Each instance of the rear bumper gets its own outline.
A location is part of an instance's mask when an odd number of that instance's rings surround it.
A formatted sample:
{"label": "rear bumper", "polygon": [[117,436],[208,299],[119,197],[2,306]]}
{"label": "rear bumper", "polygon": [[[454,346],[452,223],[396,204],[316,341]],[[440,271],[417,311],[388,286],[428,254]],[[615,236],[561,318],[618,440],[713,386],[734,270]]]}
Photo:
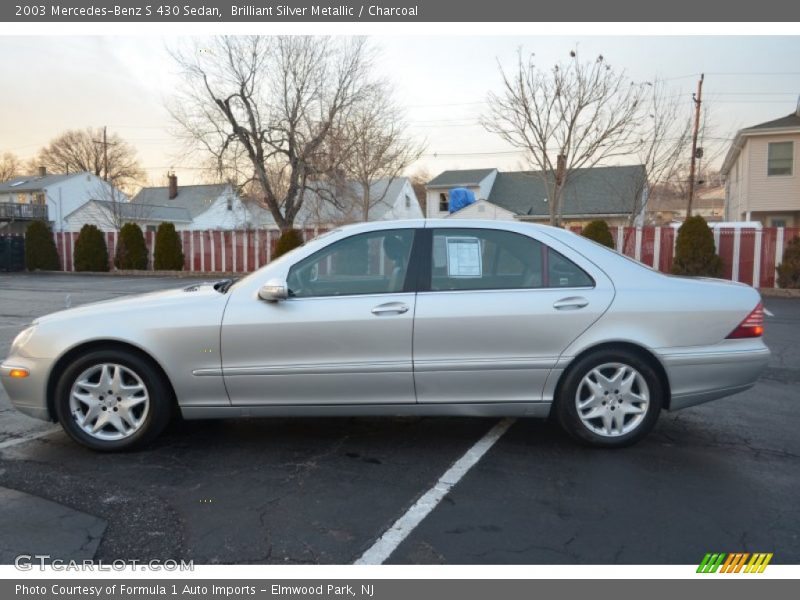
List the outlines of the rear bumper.
{"label": "rear bumper", "polygon": [[657,353],[664,366],[670,383],[671,393],[669,410],[677,410],[734,394],[751,388],[756,382],[768,363],[771,353],[760,338],[752,340],[728,340],[712,346],[702,347],[661,349]]}
{"label": "rear bumper", "polygon": [[[47,376],[53,359],[34,359],[17,356],[9,356],[0,366],[0,380],[15,408],[26,415],[43,420],[53,420],[47,408],[46,395]],[[29,372],[29,376],[24,378],[11,378],[9,374],[12,368],[20,368],[25,369]]]}

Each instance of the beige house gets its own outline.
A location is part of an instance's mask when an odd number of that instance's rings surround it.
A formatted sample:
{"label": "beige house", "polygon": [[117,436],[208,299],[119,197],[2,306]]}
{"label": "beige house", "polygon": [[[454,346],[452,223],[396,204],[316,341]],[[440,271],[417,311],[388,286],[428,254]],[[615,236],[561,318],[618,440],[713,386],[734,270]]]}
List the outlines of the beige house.
{"label": "beige house", "polygon": [[800,227],[800,161],[797,156],[800,149],[800,102],[796,112],[781,118],[741,130],[737,134],[722,166],[722,173],[726,181],[725,221],[760,221],[764,226],[783,227]]}

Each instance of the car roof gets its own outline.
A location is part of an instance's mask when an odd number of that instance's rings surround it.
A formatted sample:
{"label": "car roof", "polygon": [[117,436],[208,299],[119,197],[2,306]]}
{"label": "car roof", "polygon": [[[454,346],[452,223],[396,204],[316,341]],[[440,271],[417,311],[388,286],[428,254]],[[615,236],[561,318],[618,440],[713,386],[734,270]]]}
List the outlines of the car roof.
{"label": "car roof", "polygon": [[526,231],[537,230],[554,236],[561,232],[571,235],[572,233],[556,227],[526,222],[482,219],[458,219],[434,218],[432,219],[415,219],[362,222],[345,225],[337,229],[351,233],[375,231],[385,229],[410,228],[434,228],[438,227],[455,228],[462,228],[493,229],[513,231]]}

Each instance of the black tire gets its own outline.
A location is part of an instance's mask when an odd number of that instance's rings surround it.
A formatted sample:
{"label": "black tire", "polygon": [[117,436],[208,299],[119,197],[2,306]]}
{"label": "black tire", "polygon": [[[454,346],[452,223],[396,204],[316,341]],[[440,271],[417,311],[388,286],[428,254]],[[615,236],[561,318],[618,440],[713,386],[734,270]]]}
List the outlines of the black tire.
{"label": "black tire", "polygon": [[[562,428],[573,438],[584,445],[607,448],[618,448],[633,445],[647,435],[656,423],[663,405],[665,391],[660,378],[649,362],[636,353],[625,349],[617,350],[601,350],[583,357],[570,366],[561,383],[555,405],[555,415]],[[611,436],[602,435],[592,430],[579,416],[576,401],[579,386],[586,375],[595,368],[608,363],[619,363],[633,368],[642,376],[648,388],[649,400],[644,415],[631,431]]]}
{"label": "black tire", "polygon": [[[74,360],[64,371],[59,378],[55,391],[55,409],[58,420],[64,430],[78,443],[98,452],[117,452],[130,450],[144,446],[160,434],[169,422],[175,410],[175,403],[171,389],[161,373],[150,360],[132,352],[114,348],[92,350]],[[70,395],[72,387],[76,380],[84,371],[102,363],[119,364],[136,373],[143,382],[149,397],[149,405],[147,414],[141,426],[128,437],[116,440],[104,440],[96,438],[81,429],[72,414],[70,407]]]}

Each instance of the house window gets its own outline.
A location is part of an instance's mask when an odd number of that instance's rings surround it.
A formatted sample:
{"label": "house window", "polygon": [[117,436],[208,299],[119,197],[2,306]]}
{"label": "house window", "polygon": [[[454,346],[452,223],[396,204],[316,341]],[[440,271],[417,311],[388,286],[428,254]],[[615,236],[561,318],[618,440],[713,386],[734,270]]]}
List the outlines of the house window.
{"label": "house window", "polygon": [[233,202],[231,197],[227,197],[227,210],[232,210],[233,206]]}
{"label": "house window", "polygon": [[779,175],[792,175],[793,169],[793,142],[774,142],[768,144],[768,176]]}
{"label": "house window", "polygon": [[34,196],[34,203],[39,205],[43,205],[46,203],[45,198],[45,193],[43,192],[36,192]]}
{"label": "house window", "polygon": [[774,227],[786,227],[786,219],[777,219],[773,218],[772,220],[771,218],[771,226]]}
{"label": "house window", "polygon": [[17,202],[20,204],[27,204],[28,202],[28,198],[27,194],[23,193],[21,193],[17,195]]}
{"label": "house window", "polygon": [[146,225],[146,232],[156,233],[157,231],[157,227],[154,225]]}
{"label": "house window", "polygon": [[410,196],[406,194],[405,197],[405,206],[406,208],[410,208],[411,206],[411,200]]}
{"label": "house window", "polygon": [[449,204],[448,199],[446,193],[443,192],[439,194],[439,212],[447,212],[449,209]]}

